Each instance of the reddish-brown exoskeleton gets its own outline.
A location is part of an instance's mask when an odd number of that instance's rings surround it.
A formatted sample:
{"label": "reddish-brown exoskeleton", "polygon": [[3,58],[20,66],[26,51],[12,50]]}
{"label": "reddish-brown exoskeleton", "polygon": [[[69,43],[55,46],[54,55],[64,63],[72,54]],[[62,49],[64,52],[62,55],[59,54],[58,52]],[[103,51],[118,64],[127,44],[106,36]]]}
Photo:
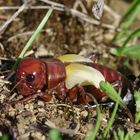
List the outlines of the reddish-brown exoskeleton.
{"label": "reddish-brown exoskeleton", "polygon": [[[87,103],[92,102],[92,98],[88,95],[90,94],[96,98],[98,101],[102,100],[107,96],[100,89],[95,86],[91,84],[82,86],[78,83],[76,84],[72,87],[68,89],[66,85],[67,75],[66,66],[67,66],[72,62],[67,62],[65,63],[57,59],[50,59],[52,58],[45,59],[40,60],[35,58],[31,58],[27,57],[22,60],[19,65],[16,71],[16,76],[17,88],[20,93],[27,98],[23,99],[25,100],[21,100],[21,102],[25,102],[33,98],[40,97],[49,102],[52,98],[52,93],[56,93],[57,97],[58,97],[63,100],[67,99],[72,102],[80,104],[84,104]],[[101,73],[104,77],[105,81],[107,81],[110,83],[117,89],[121,88],[122,89],[122,93],[126,94],[126,90],[129,89],[131,90],[131,82],[128,80],[120,73],[104,66],[90,62],[78,62],[84,65],[90,67],[91,69],[95,69]],[[75,62],[77,61],[76,59]]]}

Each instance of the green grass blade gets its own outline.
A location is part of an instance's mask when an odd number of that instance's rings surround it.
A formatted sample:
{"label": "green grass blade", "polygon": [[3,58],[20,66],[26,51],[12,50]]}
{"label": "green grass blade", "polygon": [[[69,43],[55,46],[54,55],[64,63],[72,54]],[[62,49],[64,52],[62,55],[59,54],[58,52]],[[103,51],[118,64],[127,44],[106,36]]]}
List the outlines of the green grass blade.
{"label": "green grass blade", "polygon": [[120,103],[119,98],[117,100],[114,108],[110,119],[107,126],[104,131],[103,136],[103,138],[107,138],[109,131],[113,123],[114,123],[116,114],[118,109],[119,103]]}
{"label": "green grass blade", "polygon": [[140,12],[140,0],[133,0],[132,4],[130,6],[127,11],[122,18],[120,24],[120,28],[122,29],[121,32],[119,32],[114,36],[113,41],[115,41],[121,38],[126,35],[127,32],[129,28],[133,23],[137,16]]}
{"label": "green grass blade", "polygon": [[112,86],[112,85],[107,82],[101,81],[100,83],[100,87],[104,92],[105,90],[106,95],[115,102],[119,100],[119,104],[124,108],[126,108],[126,106],[123,102],[122,98],[120,96]]}
{"label": "green grass blade", "polygon": [[108,83],[106,82],[101,81],[100,84],[101,89],[104,91],[105,91],[105,92],[108,96],[109,97],[114,101],[116,102],[115,106],[113,110],[113,112],[106,128],[103,134],[103,139],[107,138],[109,131],[115,119],[115,118],[119,104],[123,106],[124,108],[125,106],[121,98],[114,88]]}
{"label": "green grass blade", "polygon": [[122,49],[125,48],[129,41],[136,37],[139,37],[140,35],[140,28],[137,29],[128,36],[125,41],[123,45],[122,44]]}
{"label": "green grass blade", "polygon": [[140,59],[140,45],[136,45],[129,47],[125,47],[121,53],[122,56],[126,56],[131,59]]}
{"label": "green grass blade", "polygon": [[33,42],[44,26],[48,20],[53,10],[52,8],[50,9],[49,9],[47,13],[37,28],[29,40],[20,54],[18,58],[23,58],[25,54],[27,51],[28,50],[30,49]]}
{"label": "green grass blade", "polygon": [[114,140],[119,140],[118,136],[116,131],[113,131]]}
{"label": "green grass blade", "polygon": [[136,133],[132,131],[130,131],[126,133],[125,134],[124,130],[118,129],[118,131],[114,131],[113,134],[115,140],[139,140],[140,136],[140,132]]}
{"label": "green grass blade", "polygon": [[132,137],[133,136],[131,140],[139,140],[140,138],[140,132],[138,132],[133,135],[132,133]]}
{"label": "green grass blade", "polygon": [[112,86],[112,85],[107,82],[101,81],[100,83],[100,87],[104,92],[105,90],[106,95],[115,102],[118,101],[119,101],[119,103],[121,106],[126,112],[131,121],[134,121],[134,119],[130,111],[124,103],[121,97],[120,96]]}
{"label": "green grass blade", "polygon": [[119,129],[118,130],[118,135],[120,139],[120,140],[124,140],[125,134],[123,133],[125,132]]}
{"label": "green grass blade", "polygon": [[132,24],[136,18],[140,11],[140,0],[133,0],[132,4],[130,6],[125,14],[122,18],[121,22],[121,26],[122,28],[127,30]]}
{"label": "green grass blade", "polygon": [[4,135],[0,137],[0,140],[9,140],[9,139],[8,135]]}
{"label": "green grass blade", "polygon": [[131,4],[128,8],[126,12],[123,16],[121,22],[125,21],[125,20],[131,15],[132,11],[133,13],[136,7],[140,2],[139,0],[133,0]]}
{"label": "green grass blade", "polygon": [[50,129],[49,135],[50,139],[53,140],[61,140],[60,132],[58,130],[54,129],[52,129],[51,131]]}
{"label": "green grass blade", "polygon": [[94,97],[92,97],[94,101],[95,105],[96,103],[97,118],[96,124],[94,128],[94,132],[93,130],[88,131],[86,135],[85,140],[95,140],[96,136],[97,133],[100,127],[101,118],[101,114],[100,110],[99,105]]}
{"label": "green grass blade", "polygon": [[140,92],[137,92],[137,90],[134,94],[134,96],[136,104],[136,108],[135,119],[135,123],[138,123],[140,120]]}
{"label": "green grass blade", "polygon": [[54,9],[50,8],[45,16],[35,31],[28,41],[27,43],[20,54],[17,61],[16,62],[13,68],[15,69],[19,62],[24,56],[27,51],[28,50],[32,47],[33,46],[31,46],[33,42],[36,38],[37,36],[40,32],[48,20],[53,10]]}
{"label": "green grass blade", "polygon": [[135,59],[140,59],[140,54],[139,56],[140,52],[140,45],[129,46],[128,48],[128,42],[133,39],[133,38],[138,37],[140,36],[140,28],[137,29],[128,36],[124,42],[122,46],[122,47],[117,48],[113,48],[111,49],[111,53],[118,56],[127,56],[128,58]]}
{"label": "green grass blade", "polygon": [[[124,140],[133,140],[133,136],[135,135],[135,132],[130,132],[132,131],[128,132],[127,132],[125,136]],[[135,138],[134,140],[136,140]]]}

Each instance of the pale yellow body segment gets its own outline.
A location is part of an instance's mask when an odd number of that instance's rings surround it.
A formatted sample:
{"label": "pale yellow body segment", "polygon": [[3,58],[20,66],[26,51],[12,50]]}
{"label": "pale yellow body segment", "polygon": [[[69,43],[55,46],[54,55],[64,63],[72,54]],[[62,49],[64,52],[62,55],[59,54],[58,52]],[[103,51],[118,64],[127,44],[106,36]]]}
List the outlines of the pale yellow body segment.
{"label": "pale yellow body segment", "polygon": [[72,63],[74,64],[68,64],[70,65],[66,66],[66,87],[69,89],[73,87],[78,84],[85,86],[86,85],[93,85],[97,88],[99,88],[99,84],[101,81],[105,81],[105,79],[103,75],[97,70],[91,67],[81,64],[77,63]]}
{"label": "pale yellow body segment", "polygon": [[93,61],[88,58],[86,58],[82,56],[75,54],[68,54],[60,56],[57,58],[63,62],[89,62],[93,63]]}

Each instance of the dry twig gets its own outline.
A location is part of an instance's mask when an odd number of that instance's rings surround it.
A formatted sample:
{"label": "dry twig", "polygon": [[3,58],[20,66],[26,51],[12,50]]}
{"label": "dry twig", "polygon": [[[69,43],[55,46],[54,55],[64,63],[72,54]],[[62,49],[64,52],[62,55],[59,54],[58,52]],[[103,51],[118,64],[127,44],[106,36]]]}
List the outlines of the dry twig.
{"label": "dry twig", "polygon": [[[52,7],[56,7],[61,9],[61,11],[66,11],[72,14],[72,15],[77,17],[84,21],[88,22],[88,23],[96,25],[100,25],[100,23],[102,27],[104,28],[113,29],[111,30],[116,30],[116,27],[109,24],[102,23],[102,25],[100,22],[85,14],[80,12],[81,11],[75,10],[76,9],[66,7],[65,5],[50,1],[51,0],[39,0],[41,1],[52,6]],[[121,29],[117,29],[118,31]]]}
{"label": "dry twig", "polygon": [[[28,9],[38,10],[43,9],[49,9],[53,6],[28,6],[30,7],[25,7],[26,11]],[[21,7],[19,6],[2,6],[1,8],[0,6],[0,10],[17,10]],[[52,7],[56,10],[63,11],[63,9],[58,7]]]}
{"label": "dry twig", "polygon": [[[14,35],[8,39],[8,42],[10,42],[15,39],[18,38],[25,36],[30,36],[35,32],[33,31],[26,31],[28,32],[17,33],[19,34]],[[41,32],[48,32],[45,30],[41,30]]]}
{"label": "dry twig", "polygon": [[0,27],[0,35],[2,35],[10,23],[23,11],[28,4],[30,2],[26,1],[13,15]]}
{"label": "dry twig", "polygon": [[[22,5],[21,7],[17,6],[13,6],[7,7],[8,6],[0,7],[0,10],[14,10],[18,9],[18,10],[6,23],[6,21],[4,25],[0,27],[0,35],[1,33],[2,35],[1,30],[6,27],[18,16],[16,13],[18,12],[19,15],[20,13],[25,9],[36,9],[34,10],[39,9],[48,9],[52,7],[53,7],[55,11],[56,10],[64,12],[65,11],[70,13],[74,16],[78,17],[79,19],[87,22],[91,24],[98,25],[100,25],[101,24],[101,27],[110,29],[115,30],[116,30],[116,27],[118,24],[111,25],[109,24],[102,23],[102,25],[99,21],[94,19],[83,13],[79,11],[74,8],[69,8],[62,4],[57,3],[49,0],[39,0],[45,3],[51,5],[49,6],[29,6],[31,7],[24,6]],[[107,11],[112,15],[113,15],[115,19],[115,23],[117,18],[117,23],[118,23],[120,18],[119,19],[119,15],[118,15],[110,8],[106,5],[104,7],[106,11]],[[21,8],[22,6],[23,6],[23,7],[24,9],[22,9]],[[117,29],[118,31],[121,29]],[[16,14],[16,16],[15,18],[15,14]]]}

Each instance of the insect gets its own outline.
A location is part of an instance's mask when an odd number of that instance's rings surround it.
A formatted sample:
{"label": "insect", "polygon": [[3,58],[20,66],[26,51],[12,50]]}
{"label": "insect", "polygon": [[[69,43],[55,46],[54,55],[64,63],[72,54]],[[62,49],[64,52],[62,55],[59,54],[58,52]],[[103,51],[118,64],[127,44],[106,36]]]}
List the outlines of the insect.
{"label": "insect", "polygon": [[46,59],[39,59],[27,57],[22,60],[17,68],[16,73],[16,77],[17,89],[25,98],[21,101],[22,103],[26,102],[31,99],[38,97],[42,98],[46,101],[50,101],[52,98],[52,94],[56,94],[57,97],[63,100],[68,100],[72,102],[73,103],[81,104],[85,104],[91,102],[92,102],[92,98],[88,95],[90,94],[95,97],[98,101],[102,101],[106,99],[106,95],[102,90],[101,92],[100,87],[99,85],[100,81],[106,81],[110,83],[117,89],[121,89],[123,95],[124,97],[128,89],[132,91],[132,86],[130,81],[127,79],[120,73],[104,66],[99,64],[94,63],[92,60],[81,56],[72,54],[67,54],[69,55],[63,55],[55,59],[50,58]]}

